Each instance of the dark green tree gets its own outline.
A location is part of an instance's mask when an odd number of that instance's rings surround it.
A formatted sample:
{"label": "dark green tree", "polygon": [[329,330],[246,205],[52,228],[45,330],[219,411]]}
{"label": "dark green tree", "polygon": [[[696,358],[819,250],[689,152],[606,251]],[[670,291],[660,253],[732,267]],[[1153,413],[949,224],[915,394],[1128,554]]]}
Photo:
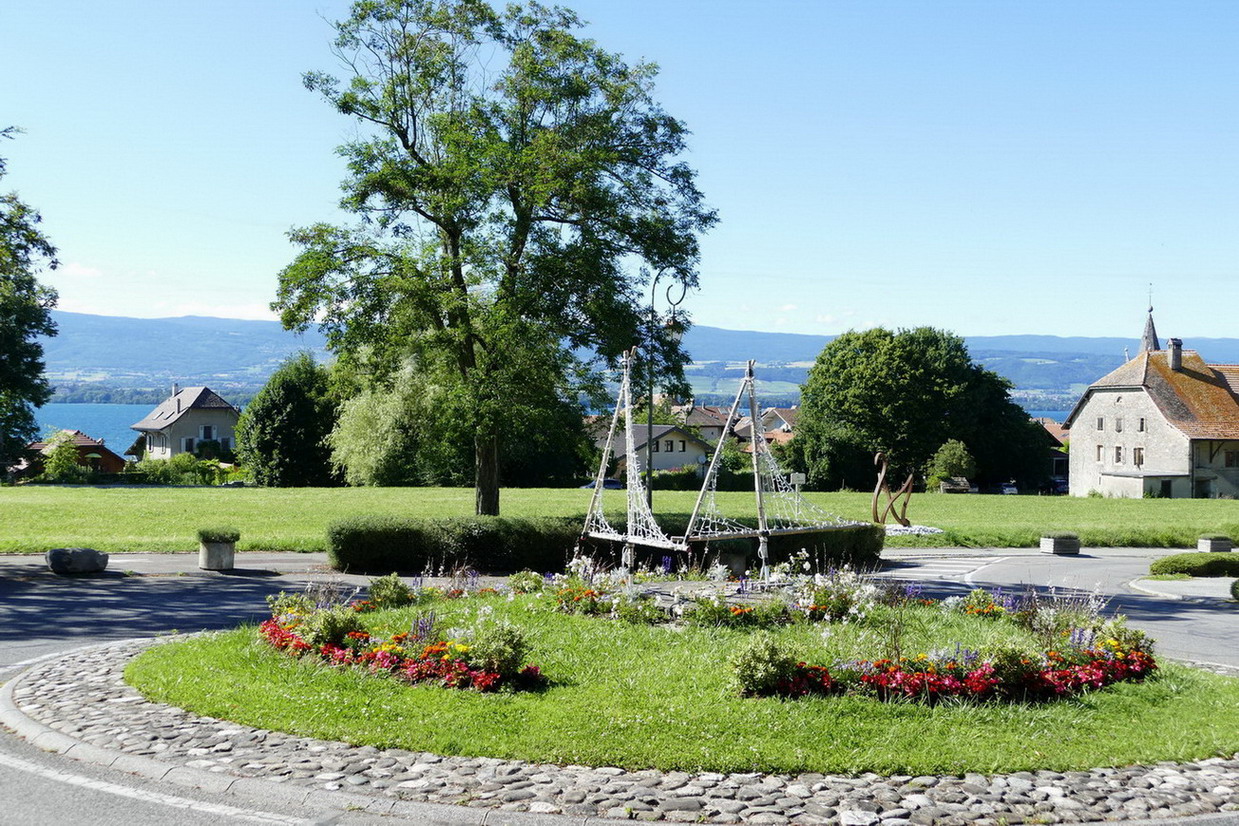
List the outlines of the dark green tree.
{"label": "dark green tree", "polygon": [[876,477],[872,456],[879,451],[887,455],[894,477],[923,469],[939,447],[952,438],[961,441],[973,453],[981,481],[1015,478],[1027,483],[1039,481],[1038,468],[1044,457],[1027,414],[1009,398],[1010,383],[972,362],[962,338],[930,327],[893,332],[880,328],[861,332],[848,332],[833,340],[820,354],[803,389],[803,404],[793,445],[795,470],[805,470],[816,487],[870,487]]}
{"label": "dark green tree", "polygon": [[[39,230],[40,214],[18,199],[16,193],[0,194],[0,471],[16,462],[37,432],[34,409],[50,400],[52,390],[44,375],[43,349],[38,337],[55,335],[56,329],[50,311],[55,307],[57,295],[54,290],[38,282],[36,275],[44,267],[54,269],[57,265],[56,250]],[[10,127],[0,130],[0,138],[11,138],[18,130]],[[5,160],[0,156],[0,180],[6,172]]]}
{"label": "dark green tree", "polygon": [[[357,359],[376,375],[391,373],[411,352],[432,353],[455,374],[444,389],[455,397],[471,447],[478,514],[498,514],[503,445],[522,436],[509,428],[513,395],[575,400],[582,382],[597,382],[588,367],[613,366],[622,352],[639,341],[647,322],[642,287],[655,269],[688,288],[696,285],[697,235],[716,221],[695,185],[695,172],[677,159],[685,150],[686,127],[661,109],[651,96],[655,66],[629,63],[573,33],[581,24],[573,12],[532,3],[497,11],[481,0],[373,0],[354,4],[349,18],[336,24],[335,51],[346,70],[344,81],[320,72],[306,75],[305,84],[363,127],[363,136],[341,148],[349,169],[342,206],[362,219],[361,227],[310,226],[290,233],[302,252],[281,274],[276,308],[290,329],[321,324],[335,353]],[[664,373],[680,379],[685,355],[673,335],[652,342],[653,360]],[[592,352],[602,361],[584,365],[574,354]]]}
{"label": "dark green tree", "polygon": [[237,460],[249,470],[254,482],[260,485],[281,487],[326,486],[339,484],[339,477],[332,465],[327,439],[336,421],[337,405],[330,393],[329,371],[316,363],[310,354],[303,352],[285,361],[244,409],[235,430]]}

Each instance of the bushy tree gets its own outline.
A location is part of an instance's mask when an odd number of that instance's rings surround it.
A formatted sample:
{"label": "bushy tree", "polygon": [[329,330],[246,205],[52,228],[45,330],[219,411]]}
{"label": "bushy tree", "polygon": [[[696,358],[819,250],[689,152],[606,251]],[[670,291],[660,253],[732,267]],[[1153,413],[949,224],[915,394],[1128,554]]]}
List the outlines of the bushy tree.
{"label": "bushy tree", "polygon": [[[576,353],[595,353],[609,367],[638,340],[647,320],[642,286],[655,270],[686,287],[696,286],[697,236],[716,220],[695,185],[695,172],[681,161],[687,130],[652,99],[653,65],[628,63],[575,34],[581,23],[571,11],[531,3],[496,10],[482,0],[373,0],[353,4],[350,17],[336,24],[335,50],[347,73],[343,81],[322,72],[305,75],[306,85],[364,128],[362,136],[342,148],[350,173],[342,206],[363,218],[357,229],[316,224],[290,233],[302,252],[281,274],[276,308],[290,329],[319,323],[337,355],[364,357],[376,374],[391,373],[415,350],[454,372],[448,389],[471,448],[477,513],[498,514],[502,456],[512,447],[511,398],[520,394],[574,400],[584,374]],[[679,377],[685,356],[675,336],[661,335],[647,345],[646,360]]]}
{"label": "bushy tree", "polygon": [[803,404],[793,445],[796,469],[807,471],[811,485],[828,488],[841,486],[871,487],[876,477],[873,461],[875,452],[885,452],[895,476],[922,470],[940,446],[952,438],[968,445],[976,460],[978,478],[984,482],[1015,478],[1027,483],[1039,482],[1044,473],[1044,441],[1033,431],[1039,427],[1009,398],[1010,382],[972,362],[962,338],[941,330],[922,328],[893,332],[880,328],[866,331],[845,333],[831,342],[819,356],[802,391]]}
{"label": "bushy tree", "polygon": [[79,464],[79,453],[73,441],[72,432],[61,430],[47,440],[47,449],[43,458],[43,470],[39,478],[43,481],[67,484],[83,483],[91,476],[89,469]]}
{"label": "bushy tree", "polygon": [[244,409],[235,430],[237,458],[248,470],[253,481],[258,485],[283,487],[335,485],[339,483],[339,478],[333,467],[327,438],[336,422],[337,404],[330,395],[329,371],[316,363],[310,354],[302,352],[284,362]]}
{"label": "bushy tree", "polygon": [[925,471],[927,477],[935,477],[941,479],[953,477],[973,477],[976,472],[976,462],[964,443],[956,439],[948,439],[935,453],[927,465]]}
{"label": "bushy tree", "polygon": [[[33,409],[50,400],[52,390],[44,375],[43,349],[38,337],[55,335],[56,329],[50,313],[58,298],[54,290],[38,282],[36,275],[43,268],[54,269],[57,265],[56,250],[38,228],[42,217],[12,193],[0,194],[0,470],[14,464],[38,433]],[[17,130],[10,127],[0,130],[0,138],[12,137]],[[7,170],[4,157],[0,157],[0,180]]]}

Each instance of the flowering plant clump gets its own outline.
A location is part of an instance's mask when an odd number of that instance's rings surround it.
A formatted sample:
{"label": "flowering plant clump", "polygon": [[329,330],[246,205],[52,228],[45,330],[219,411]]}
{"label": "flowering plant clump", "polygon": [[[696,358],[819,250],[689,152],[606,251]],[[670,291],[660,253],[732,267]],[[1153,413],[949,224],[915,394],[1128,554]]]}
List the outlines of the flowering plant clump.
{"label": "flowering plant clump", "polygon": [[817,574],[802,586],[800,594],[800,606],[811,620],[818,621],[842,622],[863,620],[878,601],[881,591],[874,585],[867,582],[855,571],[846,566],[839,569],[833,569],[824,574]]}
{"label": "flowering plant clump", "polygon": [[[412,683],[435,682],[445,687],[488,692],[507,686],[518,689],[538,687],[544,681],[537,665],[523,665],[528,646],[521,630],[506,623],[487,622],[470,631],[453,630],[440,635],[434,613],[418,615],[408,631],[385,637],[375,636],[361,626],[357,611],[350,605],[338,605],[301,614],[292,611],[274,615],[259,626],[259,636],[276,649],[298,658],[315,658],[331,666],[363,668],[374,674],[383,674]],[[323,627],[331,629],[330,635],[319,631]],[[341,617],[351,617],[354,622],[343,622]]]}
{"label": "flowering plant clump", "polygon": [[729,603],[722,593],[710,596],[698,596],[683,612],[683,618],[688,624],[700,626],[766,628],[787,624],[794,620],[788,604],[780,600],[769,600],[741,605]]}
{"label": "flowering plant clump", "polygon": [[571,578],[563,581],[554,593],[557,609],[563,612],[588,615],[611,614],[612,592],[601,584],[591,585],[580,579]]}
{"label": "flowering plant clump", "polygon": [[959,609],[965,614],[984,617],[996,617],[1005,614],[1013,604],[1013,600],[1003,597],[1000,590],[994,593],[979,588],[971,591],[959,604]]}

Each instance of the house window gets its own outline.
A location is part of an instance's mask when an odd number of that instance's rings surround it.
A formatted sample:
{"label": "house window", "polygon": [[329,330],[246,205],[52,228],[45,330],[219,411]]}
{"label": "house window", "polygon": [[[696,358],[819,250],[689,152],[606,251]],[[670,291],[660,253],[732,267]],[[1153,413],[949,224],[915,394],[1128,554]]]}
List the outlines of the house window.
{"label": "house window", "polygon": [[1173,485],[1171,480],[1162,480],[1160,483],[1160,498],[1172,498],[1173,494]]}
{"label": "house window", "polygon": [[669,453],[674,451],[674,440],[665,440],[664,446],[665,452],[669,452]]}
{"label": "house window", "polygon": [[195,441],[192,437],[186,437],[182,439],[182,451],[188,453],[193,453]]}
{"label": "house window", "polygon": [[213,440],[215,437],[213,425],[202,425],[200,428],[200,440],[206,441],[207,440]]}
{"label": "house window", "polygon": [[1115,464],[1123,464],[1123,450],[1122,446],[1115,446],[1114,453],[1114,460]]}
{"label": "house window", "polygon": [[1097,417],[1096,422],[1096,430],[1100,431],[1104,431],[1104,417]]}
{"label": "house window", "polygon": [[652,447],[652,452],[660,452],[660,442],[657,440],[653,440]]}
{"label": "house window", "polygon": [[1122,432],[1123,428],[1123,421],[1121,417],[1117,417],[1115,420],[1115,432]]}
{"label": "house window", "polygon": [[1143,433],[1146,429],[1146,420],[1143,416],[1138,419],[1138,431]]}
{"label": "house window", "polygon": [[686,440],[679,440],[679,452],[686,452]]}
{"label": "house window", "polygon": [[1233,450],[1225,451],[1225,467],[1231,468],[1232,467],[1239,467],[1239,451]]}
{"label": "house window", "polygon": [[1104,445],[1096,445],[1097,462],[1102,462],[1104,459]]}
{"label": "house window", "polygon": [[1136,467],[1142,467],[1143,463],[1143,448],[1137,447],[1133,449],[1132,455],[1133,463]]}

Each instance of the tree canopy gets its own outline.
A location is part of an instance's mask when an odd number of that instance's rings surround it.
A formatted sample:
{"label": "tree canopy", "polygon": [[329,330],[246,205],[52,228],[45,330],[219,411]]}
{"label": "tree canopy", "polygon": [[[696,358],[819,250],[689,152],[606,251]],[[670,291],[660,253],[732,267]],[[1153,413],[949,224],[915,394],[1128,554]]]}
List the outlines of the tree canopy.
{"label": "tree canopy", "polygon": [[[294,230],[290,237],[302,250],[281,275],[276,307],[290,329],[321,324],[331,348],[380,378],[398,369],[412,352],[447,369],[440,377],[472,438],[478,513],[497,513],[501,446],[514,394],[574,400],[590,375],[585,367],[613,366],[622,352],[637,343],[646,317],[641,287],[655,270],[688,287],[697,285],[698,235],[716,221],[695,185],[695,172],[678,158],[685,149],[686,128],[652,99],[653,65],[626,62],[573,32],[582,24],[572,12],[533,3],[496,10],[481,0],[371,0],[353,4],[350,17],[336,24],[335,52],[345,70],[343,79],[319,71],[305,75],[305,84],[363,127],[363,135],[339,149],[349,165],[342,206],[362,219],[358,227],[314,226]],[[675,336],[661,336],[648,347],[658,368],[677,377],[685,357]],[[596,354],[602,363],[581,364],[580,353]]]}
{"label": "tree canopy", "polygon": [[803,386],[803,401],[794,448],[794,465],[809,472],[810,483],[820,487],[868,487],[875,477],[873,455],[880,451],[886,454],[892,468],[921,473],[938,450],[949,440],[957,440],[972,454],[981,481],[998,481],[1013,477],[1023,482],[1039,482],[1046,472],[1046,442],[1040,429],[1010,397],[1008,381],[972,362],[962,338],[930,327],[894,332],[881,328],[842,334],[823,349]]}
{"label": "tree canopy", "polygon": [[272,375],[243,411],[235,429],[237,459],[249,471],[254,482],[264,486],[287,487],[322,486],[338,484],[338,477],[332,465],[327,439],[336,420],[336,404],[330,394],[328,370],[316,363],[310,354],[303,352],[285,361]]}
{"label": "tree canopy", "polygon": [[[0,194],[0,470],[14,463],[38,432],[33,409],[50,400],[52,390],[44,375],[43,349],[38,336],[55,336],[56,328],[49,312],[56,306],[57,294],[53,289],[39,283],[36,276],[43,267],[53,269],[58,265],[55,249],[38,227],[42,216],[18,198],[16,193]],[[0,138],[11,138],[18,130],[8,127],[0,130]],[[0,180],[6,173],[5,159],[0,157]]]}

